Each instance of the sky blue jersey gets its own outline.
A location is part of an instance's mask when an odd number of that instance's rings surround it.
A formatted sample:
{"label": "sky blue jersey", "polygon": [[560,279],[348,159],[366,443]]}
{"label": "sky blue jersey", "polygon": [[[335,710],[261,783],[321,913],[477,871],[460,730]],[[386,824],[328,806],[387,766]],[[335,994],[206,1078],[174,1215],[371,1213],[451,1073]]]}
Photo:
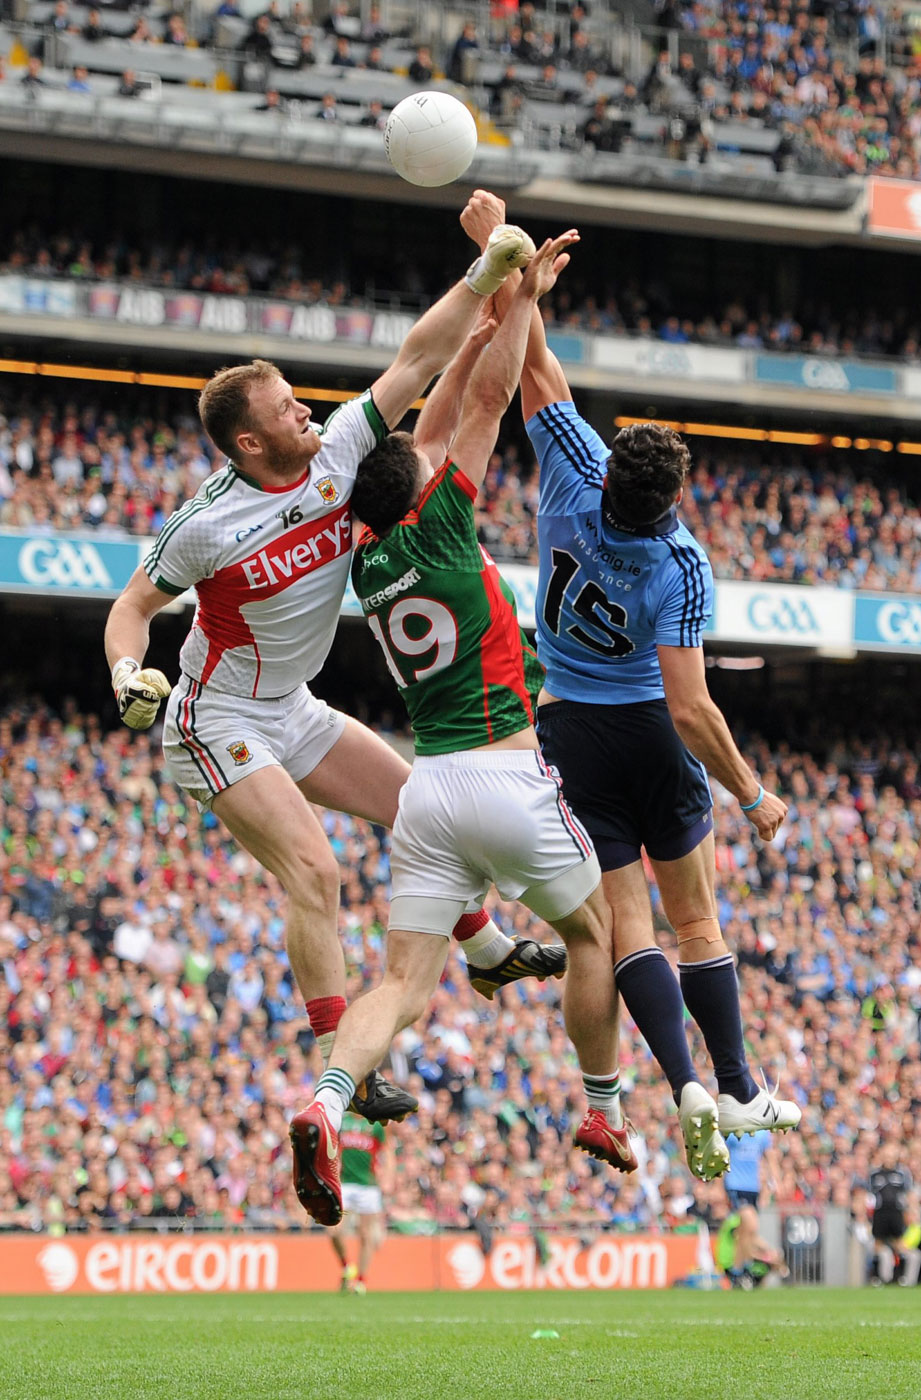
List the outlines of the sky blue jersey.
{"label": "sky blue jersey", "polygon": [[750,1135],[735,1139],[729,1138],[730,1167],[722,1179],[727,1190],[753,1192],[759,1192],[761,1184],[761,1160],[765,1153],[771,1146],[772,1136],[770,1132],[762,1130]]}
{"label": "sky blue jersey", "polygon": [[525,424],[540,464],[538,534],[540,562],[536,610],[539,657],[546,669],[546,689],[561,699],[607,704],[626,704],[665,698],[656,645],[697,647],[713,608],[713,574],[705,552],[672,509],[645,532],[615,527],[605,508],[601,489],[610,449],[568,400],[545,406]]}

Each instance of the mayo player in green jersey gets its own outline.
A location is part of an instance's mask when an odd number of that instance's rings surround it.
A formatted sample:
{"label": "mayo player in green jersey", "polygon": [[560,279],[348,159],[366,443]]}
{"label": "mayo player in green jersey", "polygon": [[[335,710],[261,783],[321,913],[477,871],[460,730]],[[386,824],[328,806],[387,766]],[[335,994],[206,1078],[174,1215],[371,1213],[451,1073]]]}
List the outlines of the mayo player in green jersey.
{"label": "mayo player in green jersey", "polygon": [[[330,1242],[342,1267],[340,1292],[363,1294],[367,1291],[367,1275],[371,1261],[381,1241],[383,1201],[378,1178],[379,1158],[385,1143],[385,1131],[382,1124],[369,1124],[355,1114],[347,1112],[344,1116],[339,1135],[343,1205],[346,1214],[341,1226],[330,1233]],[[348,1263],[347,1236],[354,1224],[359,1244],[357,1263]]]}
{"label": "mayo player in green jersey", "polygon": [[589,1108],[574,1137],[578,1146],[624,1171],[637,1166],[619,1103],[617,1003],[613,977],[610,913],[601,891],[599,865],[591,843],[562,798],[558,779],[542,759],[533,725],[532,696],[541,679],[532,654],[523,644],[512,595],[477,540],[473,507],[505,412],[519,380],[533,306],[570,260],[565,250],[579,236],[571,230],[535,253],[499,330],[485,349],[493,324],[476,330],[428,399],[413,437],[394,433],[365,458],[355,482],[354,509],[366,526],[353,559],[353,583],[411,715],[417,758],[401,795],[391,854],[392,892],[386,973],[380,986],[355,1002],[340,1021],[328,1067],[318,1082],[315,1101],[295,1119],[304,1176],[298,1198],[319,1223],[335,1225],[342,1216],[338,1129],[357,1082],[381,1059],[395,1033],[421,1016],[444,968],[452,927],[470,899],[483,896],[493,882],[505,898],[518,898],[559,932],[570,953],[563,1003],[566,1027],[579,1055]]}

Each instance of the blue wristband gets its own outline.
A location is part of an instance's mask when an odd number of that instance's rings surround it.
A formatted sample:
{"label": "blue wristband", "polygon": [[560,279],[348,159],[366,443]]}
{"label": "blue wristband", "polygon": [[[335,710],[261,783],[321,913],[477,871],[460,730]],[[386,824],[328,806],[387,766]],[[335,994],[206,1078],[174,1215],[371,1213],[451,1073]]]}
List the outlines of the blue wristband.
{"label": "blue wristband", "polygon": [[765,788],[759,783],[758,795],[752,803],[747,805],[740,804],[741,810],[746,813],[757,809],[763,801],[765,796]]}

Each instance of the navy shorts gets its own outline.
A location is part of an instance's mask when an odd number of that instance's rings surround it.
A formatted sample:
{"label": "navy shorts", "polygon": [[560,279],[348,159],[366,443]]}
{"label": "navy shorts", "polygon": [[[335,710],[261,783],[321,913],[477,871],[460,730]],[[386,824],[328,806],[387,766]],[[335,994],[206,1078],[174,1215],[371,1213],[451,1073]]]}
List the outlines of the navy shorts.
{"label": "navy shorts", "polygon": [[727,1200],[732,1211],[738,1211],[742,1206],[750,1205],[757,1209],[759,1204],[760,1191],[735,1190],[726,1188]]}
{"label": "navy shorts", "polygon": [[538,738],[547,761],[558,770],[567,802],[591,836],[603,871],[621,868],[640,859],[642,846],[653,860],[677,860],[697,847],[712,830],[712,801],[705,769],[680,741],[664,699],[624,705],[613,705],[563,701],[540,705],[537,714]]}

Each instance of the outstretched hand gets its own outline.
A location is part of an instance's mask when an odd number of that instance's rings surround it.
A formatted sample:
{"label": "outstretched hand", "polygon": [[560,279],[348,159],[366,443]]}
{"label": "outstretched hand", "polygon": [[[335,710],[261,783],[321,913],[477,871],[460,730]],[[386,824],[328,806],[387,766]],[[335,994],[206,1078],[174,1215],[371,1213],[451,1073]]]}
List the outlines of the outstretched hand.
{"label": "outstretched hand", "polygon": [[478,189],[473,191],[460,217],[461,226],[471,239],[483,250],[490,235],[497,226],[506,222],[506,209],[505,202],[497,196],[488,191]]}
{"label": "outstretched hand", "polygon": [[523,294],[537,300],[553,287],[559,275],[568,265],[570,261],[569,253],[563,250],[579,241],[580,237],[576,229],[571,229],[554,239],[545,241],[530,261],[524,272],[521,289]]}

